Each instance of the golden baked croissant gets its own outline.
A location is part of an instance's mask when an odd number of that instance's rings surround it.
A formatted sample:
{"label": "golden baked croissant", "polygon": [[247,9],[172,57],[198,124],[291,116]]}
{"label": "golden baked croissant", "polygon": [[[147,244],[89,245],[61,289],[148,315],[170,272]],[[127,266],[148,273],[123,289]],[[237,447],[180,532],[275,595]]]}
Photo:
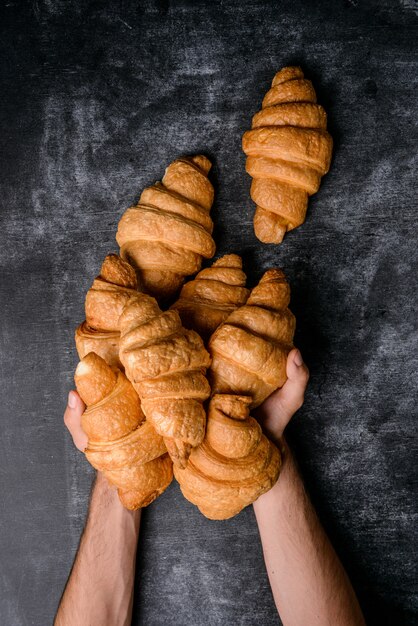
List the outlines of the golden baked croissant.
{"label": "golden baked croissant", "polygon": [[86,320],[76,329],[75,338],[76,346],[79,357],[82,358],[90,352],[94,352],[105,359],[112,366],[121,367],[119,359],[119,331],[118,320],[124,306],[131,296],[137,289],[137,281],[135,270],[125,261],[115,254],[108,254],[103,262],[99,276],[95,278],[91,287],[87,293],[85,304]]}
{"label": "golden baked croissant", "polygon": [[251,130],[244,134],[242,143],[244,152],[247,156],[246,170],[253,178],[251,189],[251,197],[257,206],[254,218],[255,235],[264,243],[280,243],[286,232],[299,226],[305,221],[308,197],[318,190],[322,176],[329,170],[332,151],[332,138],[326,130],[327,120],[326,114],[322,106],[316,104],[316,94],[311,82],[305,79],[302,70],[298,67],[285,67],[275,75],[271,88],[264,97],[261,110],[253,117]]}
{"label": "golden baked croissant", "polygon": [[183,286],[178,300],[171,308],[177,310],[185,327],[197,331],[203,339],[207,339],[228,316],[235,309],[245,304],[250,292],[245,288],[246,276],[242,269],[242,258],[235,254],[229,254],[215,261],[212,266],[199,272],[194,279],[188,282]]}
{"label": "golden baked croissant", "polygon": [[120,358],[126,370],[126,374],[140,397],[143,411],[158,433],[163,436],[167,449],[175,464],[185,466],[192,447],[196,446],[203,440],[206,418],[203,402],[210,394],[210,388],[204,374],[210,363],[210,357],[197,333],[183,328],[178,313],[173,310],[162,312],[154,297],[139,293],[132,297],[125,307],[119,320],[121,336],[120,341]]}
{"label": "golden baked croissant", "polygon": [[291,349],[295,327],[295,319],[288,307],[290,299],[290,288],[282,271],[277,269],[271,269],[264,274],[259,283],[252,291],[245,305],[233,312],[211,337],[208,345],[212,363],[209,374],[213,393],[231,393],[252,397],[252,407],[257,406],[276,389],[282,386],[286,380],[286,362],[288,353]]}
{"label": "golden baked croissant", "polygon": [[82,417],[82,427],[88,438],[88,446],[85,452],[87,459],[97,469],[103,472],[107,479],[118,488],[118,494],[124,506],[129,509],[135,509],[146,506],[154,500],[165,490],[172,480],[172,464],[163,441],[149,422],[145,420],[137,394],[125,375],[119,370],[115,371],[99,356],[91,351],[79,362],[75,374],[75,381],[77,390],[87,407]]}
{"label": "golden baked croissant", "polygon": [[174,468],[174,473],[184,496],[198,507],[203,514],[210,519],[220,520],[232,517],[272,487],[278,479],[281,466],[281,457],[279,451],[262,433],[261,428],[257,421],[249,415],[250,398],[245,396],[224,395],[216,394],[210,401],[205,439],[200,446],[192,450],[186,469]]}
{"label": "golden baked croissant", "polygon": [[161,182],[156,183],[143,191],[137,205],[127,209],[120,220],[116,238],[121,250],[121,256],[126,259],[137,269],[143,291],[163,300],[170,298],[180,287],[185,277],[199,271],[203,257],[210,258],[215,254],[215,244],[211,236],[213,224],[209,214],[214,199],[214,190],[207,177],[212,164],[206,157],[199,155],[193,157],[178,159],[169,165]]}

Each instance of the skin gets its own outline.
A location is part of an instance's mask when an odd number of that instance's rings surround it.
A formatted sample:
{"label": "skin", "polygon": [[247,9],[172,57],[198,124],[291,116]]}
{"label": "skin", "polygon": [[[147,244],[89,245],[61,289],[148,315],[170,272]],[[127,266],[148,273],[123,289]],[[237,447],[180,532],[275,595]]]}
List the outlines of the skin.
{"label": "skin", "polygon": [[309,372],[298,350],[293,350],[289,355],[287,366],[288,379],[282,389],[271,395],[260,408],[257,415],[267,434],[283,452],[283,466],[279,479],[272,489],[257,500],[253,505],[263,547],[264,558],[275,603],[284,626],[299,626],[306,624],[313,626],[360,626],[365,624],[356,596],[342,565],[322,527],[306,492],[293,456],[283,436],[284,430],[294,413],[302,406],[309,377]]}
{"label": "skin", "polygon": [[[346,574],[319,521],[306,493],[293,457],[283,435],[286,426],[296,411],[302,406],[309,375],[299,350],[293,349],[289,355],[287,365],[288,380],[282,388],[270,396],[258,410],[257,415],[267,435],[276,443],[283,453],[283,467],[277,484],[253,504],[262,543],[265,562],[276,606],[284,626],[336,626],[361,626],[365,624],[357,599]],[[55,619],[55,626],[75,626],[79,624],[126,625],[131,623],[136,548],[139,531],[140,511],[130,512],[123,508],[115,491],[99,472],[93,489],[87,522],[76,558]],[[64,420],[77,448],[83,451],[87,445],[87,438],[81,427],[81,416],[85,408],[77,393],[71,390]]]}
{"label": "skin", "polygon": [[[100,471],[97,475],[92,491],[87,521],[75,560],[55,618],[54,626],[72,626],[101,624],[103,626],[127,626],[131,623],[136,554],[140,523],[141,510],[130,512],[121,505],[115,488],[111,487]],[[64,421],[72,436],[75,445],[82,452],[87,446],[87,437],[81,427],[81,416],[86,407],[75,391],[70,391],[68,405],[64,415]]]}

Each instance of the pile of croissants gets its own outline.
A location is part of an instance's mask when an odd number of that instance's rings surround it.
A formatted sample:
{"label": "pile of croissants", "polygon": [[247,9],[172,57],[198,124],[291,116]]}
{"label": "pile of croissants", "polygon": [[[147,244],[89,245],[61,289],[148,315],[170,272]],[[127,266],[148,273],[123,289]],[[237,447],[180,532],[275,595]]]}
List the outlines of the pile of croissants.
{"label": "pile of croissants", "polygon": [[[175,475],[184,495],[208,518],[220,520],[234,516],[276,484],[282,464],[279,450],[264,434],[250,412],[286,381],[286,360],[292,345],[296,321],[289,308],[290,288],[281,269],[268,269],[253,290],[248,290],[240,256],[229,253],[201,271],[202,261],[215,255],[210,212],[215,193],[208,176],[212,163],[203,155],[176,159],[167,168],[161,181],[143,190],[137,205],[126,209],[119,222],[116,238],[121,253],[107,255],[85,299],[85,321],[76,329],[75,340],[80,360],[75,373],[76,389],[86,405],[81,424],[89,439],[85,456],[117,489],[121,501],[128,510],[147,506],[167,488]],[[264,242],[281,242],[285,233],[304,222],[308,195],[316,192],[331,160],[332,140],[326,129],[326,113],[316,102],[315,90],[298,67],[286,67],[277,73],[250,130],[242,137],[248,172],[253,178],[250,195],[257,205],[254,220],[256,235]]]}

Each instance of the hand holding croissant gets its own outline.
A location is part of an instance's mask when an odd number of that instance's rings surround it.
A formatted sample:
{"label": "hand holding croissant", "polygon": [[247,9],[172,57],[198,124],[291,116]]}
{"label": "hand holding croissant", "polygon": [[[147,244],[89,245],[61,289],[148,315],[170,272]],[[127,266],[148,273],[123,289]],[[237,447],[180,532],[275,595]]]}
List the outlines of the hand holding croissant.
{"label": "hand holding croissant", "polygon": [[[205,515],[213,519],[224,519],[237,513],[264,490],[269,489],[269,483],[273,484],[277,467],[277,456],[273,449],[261,455],[256,463],[250,461],[255,456],[248,453],[259,445],[261,430],[255,419],[249,417],[249,399],[245,397],[220,395],[214,397],[210,405],[207,432],[204,446],[192,452],[190,462],[186,470],[176,469],[175,474],[187,499],[195,503]],[[270,396],[257,411],[257,418],[273,441],[279,441],[288,422],[302,404],[309,374],[298,350],[293,349],[287,359],[287,380],[283,388]],[[72,435],[76,446],[83,452],[88,442],[87,437],[81,426],[81,422],[84,406],[76,393],[70,391],[69,402],[64,419]],[[234,473],[238,480],[233,481]],[[257,479],[251,480],[252,474]],[[203,475],[199,469],[204,469]]]}
{"label": "hand holding croissant", "polygon": [[[289,308],[290,289],[281,270],[268,270],[251,293],[245,286],[246,279],[239,255],[226,255],[183,287],[180,298],[170,310],[162,311],[154,297],[138,291],[135,273],[131,265],[116,255],[108,255],[86,298],[86,318],[90,328],[99,328],[104,338],[92,344],[94,350],[84,355],[88,347],[80,327],[76,334],[77,347],[82,358],[75,372],[76,387],[87,408],[82,420],[82,426],[88,438],[86,457],[93,466],[103,472],[109,481],[116,486],[122,503],[132,509],[145,506],[161,494],[171,482],[174,462],[175,474],[185,496],[197,505],[204,514],[213,519],[223,519],[236,514],[274,484],[280,472],[280,453],[263,435],[257,423],[249,414],[249,406],[257,406],[286,380],[286,357],[291,349],[295,323]],[[208,343],[210,355],[195,328],[207,337],[208,331],[215,330]],[[210,402],[207,427],[204,403],[211,393],[215,394]],[[210,386],[205,374],[210,365]],[[179,312],[189,328],[183,328]]]}
{"label": "hand holding croissant", "polygon": [[281,458],[278,449],[262,433],[261,428],[257,421],[249,415],[249,406],[252,400],[247,396],[240,396],[215,394],[212,398],[209,407],[206,436],[202,445],[192,451],[189,462],[186,469],[175,469],[175,476],[179,483],[184,496],[198,507],[207,518],[220,520],[230,518],[271,488],[278,478],[281,465]]}
{"label": "hand holding croissant", "polygon": [[107,479],[118,488],[119,497],[126,508],[134,509],[146,506],[162,493],[172,480],[172,466],[162,439],[145,419],[137,394],[125,376],[121,371],[115,371],[99,356],[92,352],[80,361],[75,373],[75,380],[77,391],[87,407],[82,417],[81,425],[88,439],[88,444],[85,453],[88,460],[97,469],[103,471]]}

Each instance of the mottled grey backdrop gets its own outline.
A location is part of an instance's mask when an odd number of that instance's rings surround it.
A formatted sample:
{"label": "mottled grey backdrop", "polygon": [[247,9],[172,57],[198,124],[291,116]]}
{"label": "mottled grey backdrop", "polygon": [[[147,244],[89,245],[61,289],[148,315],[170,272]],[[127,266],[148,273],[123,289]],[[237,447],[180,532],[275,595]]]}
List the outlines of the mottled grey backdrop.
{"label": "mottled grey backdrop", "polygon": [[[241,252],[252,285],[269,265],[284,266],[293,288],[292,306],[298,321],[297,343],[311,368],[312,378],[305,405],[294,420],[289,434],[322,520],[352,578],[370,625],[418,624],[416,552],[413,535],[417,520],[416,486],[417,340],[417,301],[416,160],[417,7],[414,0],[258,1],[102,1],[34,0],[28,3],[9,0],[1,5],[2,45],[0,112],[2,125],[1,180],[1,446],[0,622],[6,626],[51,624],[82,531],[93,473],[82,456],[76,452],[61,421],[77,358],[73,343],[74,326],[83,318],[83,298],[106,253],[116,249],[114,237],[119,216],[145,186],[160,178],[166,165],[178,155],[204,152],[213,159],[217,200],[213,210],[219,254]],[[217,625],[270,626],[278,622],[263,564],[252,508],[230,521],[217,523],[205,520],[174,486],[144,513],[140,543],[134,623],[150,626]],[[307,222],[278,247],[259,244],[252,231],[253,210],[240,142],[276,70],[288,62],[301,64],[328,112],[336,149],[331,170],[310,205]]]}

